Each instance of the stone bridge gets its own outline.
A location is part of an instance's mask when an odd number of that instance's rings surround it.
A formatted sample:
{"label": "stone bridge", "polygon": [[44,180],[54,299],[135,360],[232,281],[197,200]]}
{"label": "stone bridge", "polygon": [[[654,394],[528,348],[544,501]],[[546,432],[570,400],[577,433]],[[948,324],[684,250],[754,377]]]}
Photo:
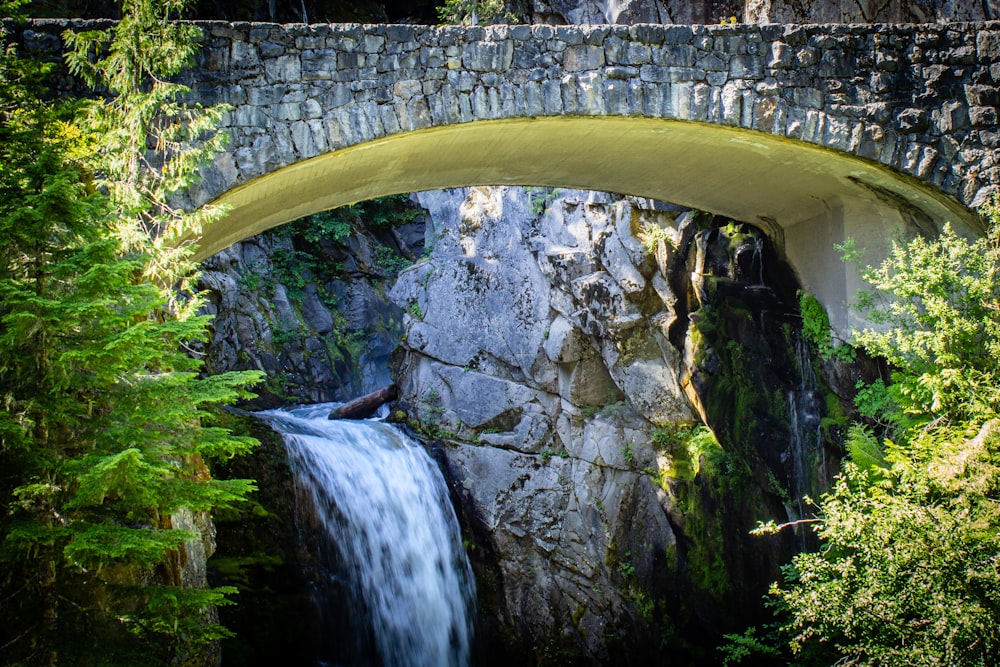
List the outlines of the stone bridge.
{"label": "stone bridge", "polygon": [[[228,152],[219,156],[187,206],[217,201],[231,207],[231,215],[203,232],[200,252],[205,257],[243,238],[307,214],[377,196],[467,185],[533,185],[603,190],[667,200],[760,225],[777,241],[805,284],[826,304],[839,330],[849,326],[847,303],[857,287],[856,275],[842,266],[832,246],[852,236],[878,260],[888,239],[899,233],[932,233],[948,220],[969,234],[981,231],[974,210],[1000,188],[1000,22],[906,25],[547,26],[432,27],[405,25],[299,25],[204,23],[204,49],[186,78],[198,103],[233,105],[226,127],[232,139]],[[41,22],[33,27],[41,33],[66,26]]]}

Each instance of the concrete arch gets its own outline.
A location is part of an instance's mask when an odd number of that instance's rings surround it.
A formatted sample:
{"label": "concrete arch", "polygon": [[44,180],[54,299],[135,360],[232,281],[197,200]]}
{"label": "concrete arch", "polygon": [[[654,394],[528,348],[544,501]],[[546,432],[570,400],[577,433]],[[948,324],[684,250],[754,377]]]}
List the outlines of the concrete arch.
{"label": "concrete arch", "polygon": [[318,211],[389,194],[474,185],[532,185],[611,191],[669,201],[754,223],[767,230],[804,282],[828,308],[835,327],[845,331],[853,324],[847,304],[859,286],[857,276],[837,258],[832,246],[852,237],[878,262],[889,239],[901,234],[932,231],[948,221],[967,234],[980,233],[980,221],[970,210],[935,188],[879,164],[844,153],[751,130],[696,122],[632,117],[562,116],[473,122],[395,134],[289,165],[228,191],[216,201],[229,209],[229,215],[203,232],[198,255],[205,257],[253,234]]}

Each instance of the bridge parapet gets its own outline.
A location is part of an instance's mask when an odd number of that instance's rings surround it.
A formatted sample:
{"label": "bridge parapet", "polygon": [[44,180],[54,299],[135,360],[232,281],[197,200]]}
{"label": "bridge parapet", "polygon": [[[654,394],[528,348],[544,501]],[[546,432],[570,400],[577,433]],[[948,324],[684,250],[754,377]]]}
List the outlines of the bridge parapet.
{"label": "bridge parapet", "polygon": [[398,25],[294,25],[206,23],[206,44],[189,79],[196,99],[203,103],[226,102],[237,106],[229,121],[234,140],[233,165],[221,165],[219,190],[322,153],[403,132],[480,120],[558,116],[636,116],[695,121],[750,129],[819,145],[879,162],[932,185],[971,207],[983,204],[999,185],[1000,23],[896,25],[574,26],[520,25],[465,28]]}

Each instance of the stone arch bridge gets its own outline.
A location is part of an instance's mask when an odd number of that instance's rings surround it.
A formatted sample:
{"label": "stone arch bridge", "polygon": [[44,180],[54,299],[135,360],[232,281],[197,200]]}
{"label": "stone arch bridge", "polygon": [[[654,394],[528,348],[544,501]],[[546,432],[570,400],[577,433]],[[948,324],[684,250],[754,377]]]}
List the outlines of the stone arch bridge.
{"label": "stone arch bridge", "polygon": [[[969,234],[981,231],[974,210],[1000,189],[1000,23],[896,25],[548,26],[433,27],[405,25],[299,25],[203,23],[204,43],[195,67],[185,75],[196,102],[232,104],[226,125],[233,141],[211,167],[187,206],[216,201],[229,205],[231,214],[204,232],[200,252],[205,257],[243,238],[307,214],[377,196],[467,185],[535,185],[612,191],[674,202],[760,225],[772,235],[804,282],[827,306],[838,329],[847,329],[857,277],[836,258],[832,245],[852,236],[877,259],[888,238],[899,233],[931,233],[948,220]],[[58,32],[66,23],[36,22],[33,35]]]}

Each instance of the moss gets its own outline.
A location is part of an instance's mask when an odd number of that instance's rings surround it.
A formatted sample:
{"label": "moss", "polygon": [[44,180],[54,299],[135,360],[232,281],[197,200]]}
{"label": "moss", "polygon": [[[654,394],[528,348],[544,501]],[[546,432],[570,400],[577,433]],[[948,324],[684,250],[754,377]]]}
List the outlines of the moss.
{"label": "moss", "polygon": [[721,601],[732,586],[725,559],[724,525],[712,502],[714,494],[705,491],[696,479],[678,485],[676,498],[684,516],[684,533],[689,542],[683,561],[682,575],[693,589],[706,593],[717,601]]}
{"label": "moss", "polygon": [[583,629],[579,626],[588,609],[583,605],[578,605],[574,611],[571,618],[572,623],[575,628],[582,634],[584,633]]}

